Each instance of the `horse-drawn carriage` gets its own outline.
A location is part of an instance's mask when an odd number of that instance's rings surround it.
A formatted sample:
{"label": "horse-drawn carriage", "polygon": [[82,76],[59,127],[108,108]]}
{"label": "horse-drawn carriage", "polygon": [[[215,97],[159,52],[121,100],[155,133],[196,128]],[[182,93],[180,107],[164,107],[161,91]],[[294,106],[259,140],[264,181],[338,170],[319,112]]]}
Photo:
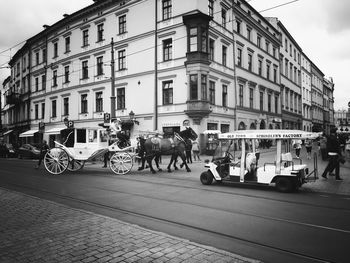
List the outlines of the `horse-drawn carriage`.
{"label": "horse-drawn carriage", "polygon": [[76,128],[71,130],[63,144],[55,141],[55,147],[49,150],[44,157],[44,164],[47,171],[52,174],[61,174],[67,170],[72,171],[76,171],[82,169],[85,163],[86,162],[93,161],[98,158],[104,156],[108,151],[110,156],[109,161],[109,168],[116,174],[126,174],[132,169],[135,155],[135,148],[132,146],[121,148],[118,146],[119,140],[115,141],[113,144],[109,145],[109,131],[104,128]]}
{"label": "horse-drawn carriage", "polygon": [[121,175],[129,173],[133,166],[137,155],[144,160],[147,161],[151,171],[154,173],[155,171],[152,166],[151,161],[155,158],[157,163],[157,157],[166,154],[171,155],[171,161],[168,166],[168,171],[171,171],[170,167],[179,155],[183,162],[181,166],[185,165],[187,171],[191,171],[186,163],[184,152],[186,140],[189,139],[195,140],[198,136],[191,128],[187,128],[174,136],[174,138],[165,139],[152,137],[145,139],[140,139],[140,144],[141,152],[136,153],[136,145],[130,145],[130,143],[117,138],[117,136],[114,137],[115,142],[109,145],[109,140],[111,137],[111,129],[99,128],[74,128],[67,136],[66,140],[62,143],[55,141],[55,147],[50,149],[44,157],[44,164],[47,171],[52,174],[61,174],[67,170],[72,171],[81,170],[86,162],[93,161],[97,158],[108,154],[109,158],[109,168],[116,174]]}

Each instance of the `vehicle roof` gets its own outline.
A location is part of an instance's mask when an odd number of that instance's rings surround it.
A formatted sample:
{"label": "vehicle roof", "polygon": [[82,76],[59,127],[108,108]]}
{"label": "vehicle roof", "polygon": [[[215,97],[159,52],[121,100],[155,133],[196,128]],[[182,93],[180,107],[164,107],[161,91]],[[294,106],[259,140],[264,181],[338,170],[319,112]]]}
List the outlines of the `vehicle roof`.
{"label": "vehicle roof", "polygon": [[220,139],[306,139],[308,138],[313,139],[319,137],[319,133],[302,131],[303,130],[291,130],[269,129],[265,129],[263,130],[239,130],[231,132],[219,134],[218,137]]}

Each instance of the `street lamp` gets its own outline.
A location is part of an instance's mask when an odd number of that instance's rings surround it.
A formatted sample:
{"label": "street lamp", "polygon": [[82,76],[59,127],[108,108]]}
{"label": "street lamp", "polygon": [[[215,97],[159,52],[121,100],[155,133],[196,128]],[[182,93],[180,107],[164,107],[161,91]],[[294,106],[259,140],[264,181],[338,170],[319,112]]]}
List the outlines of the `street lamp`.
{"label": "street lamp", "polygon": [[133,120],[134,122],[135,114],[132,110],[129,112],[130,121],[131,120]]}

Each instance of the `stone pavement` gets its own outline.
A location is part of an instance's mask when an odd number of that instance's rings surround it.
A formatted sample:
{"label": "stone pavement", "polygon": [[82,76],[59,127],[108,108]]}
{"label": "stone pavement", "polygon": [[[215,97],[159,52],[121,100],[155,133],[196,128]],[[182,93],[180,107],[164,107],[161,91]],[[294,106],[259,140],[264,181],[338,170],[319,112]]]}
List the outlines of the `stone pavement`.
{"label": "stone pavement", "polygon": [[68,207],[60,204],[0,188],[0,263],[28,262],[32,263],[49,262],[57,262],[61,263],[80,262],[84,263],[93,262],[175,262],[187,262],[191,263],[208,262],[259,262],[217,249],[178,238],[159,232],[153,231],[115,219],[85,211]]}

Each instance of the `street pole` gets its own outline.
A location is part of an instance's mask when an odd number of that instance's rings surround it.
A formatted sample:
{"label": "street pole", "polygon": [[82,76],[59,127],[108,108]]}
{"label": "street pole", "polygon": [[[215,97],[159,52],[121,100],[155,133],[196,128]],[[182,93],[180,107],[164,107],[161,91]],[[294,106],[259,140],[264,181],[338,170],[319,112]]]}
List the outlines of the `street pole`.
{"label": "street pole", "polygon": [[115,69],[114,52],[114,42],[112,37],[111,42],[111,98],[110,96],[111,102],[111,120],[116,117],[115,113],[116,109],[116,105],[115,88]]}
{"label": "street pole", "polygon": [[158,50],[157,45],[158,37],[157,32],[158,28],[157,23],[158,17],[157,13],[158,15],[158,1],[155,1],[155,40],[154,38],[155,43],[154,46],[155,44],[154,57],[155,55],[154,61],[155,65],[154,86],[154,124],[154,130],[157,130],[158,128],[158,64],[157,66],[158,60]]}
{"label": "street pole", "polygon": [[232,31],[232,37],[233,53],[232,51],[233,57],[233,77],[234,93],[234,110],[235,108],[234,115],[234,130],[238,129],[237,119],[237,79],[237,75],[235,61],[235,46],[234,27],[234,18],[233,20],[234,14],[234,2],[235,1],[231,0],[231,7],[232,17],[231,21]]}

